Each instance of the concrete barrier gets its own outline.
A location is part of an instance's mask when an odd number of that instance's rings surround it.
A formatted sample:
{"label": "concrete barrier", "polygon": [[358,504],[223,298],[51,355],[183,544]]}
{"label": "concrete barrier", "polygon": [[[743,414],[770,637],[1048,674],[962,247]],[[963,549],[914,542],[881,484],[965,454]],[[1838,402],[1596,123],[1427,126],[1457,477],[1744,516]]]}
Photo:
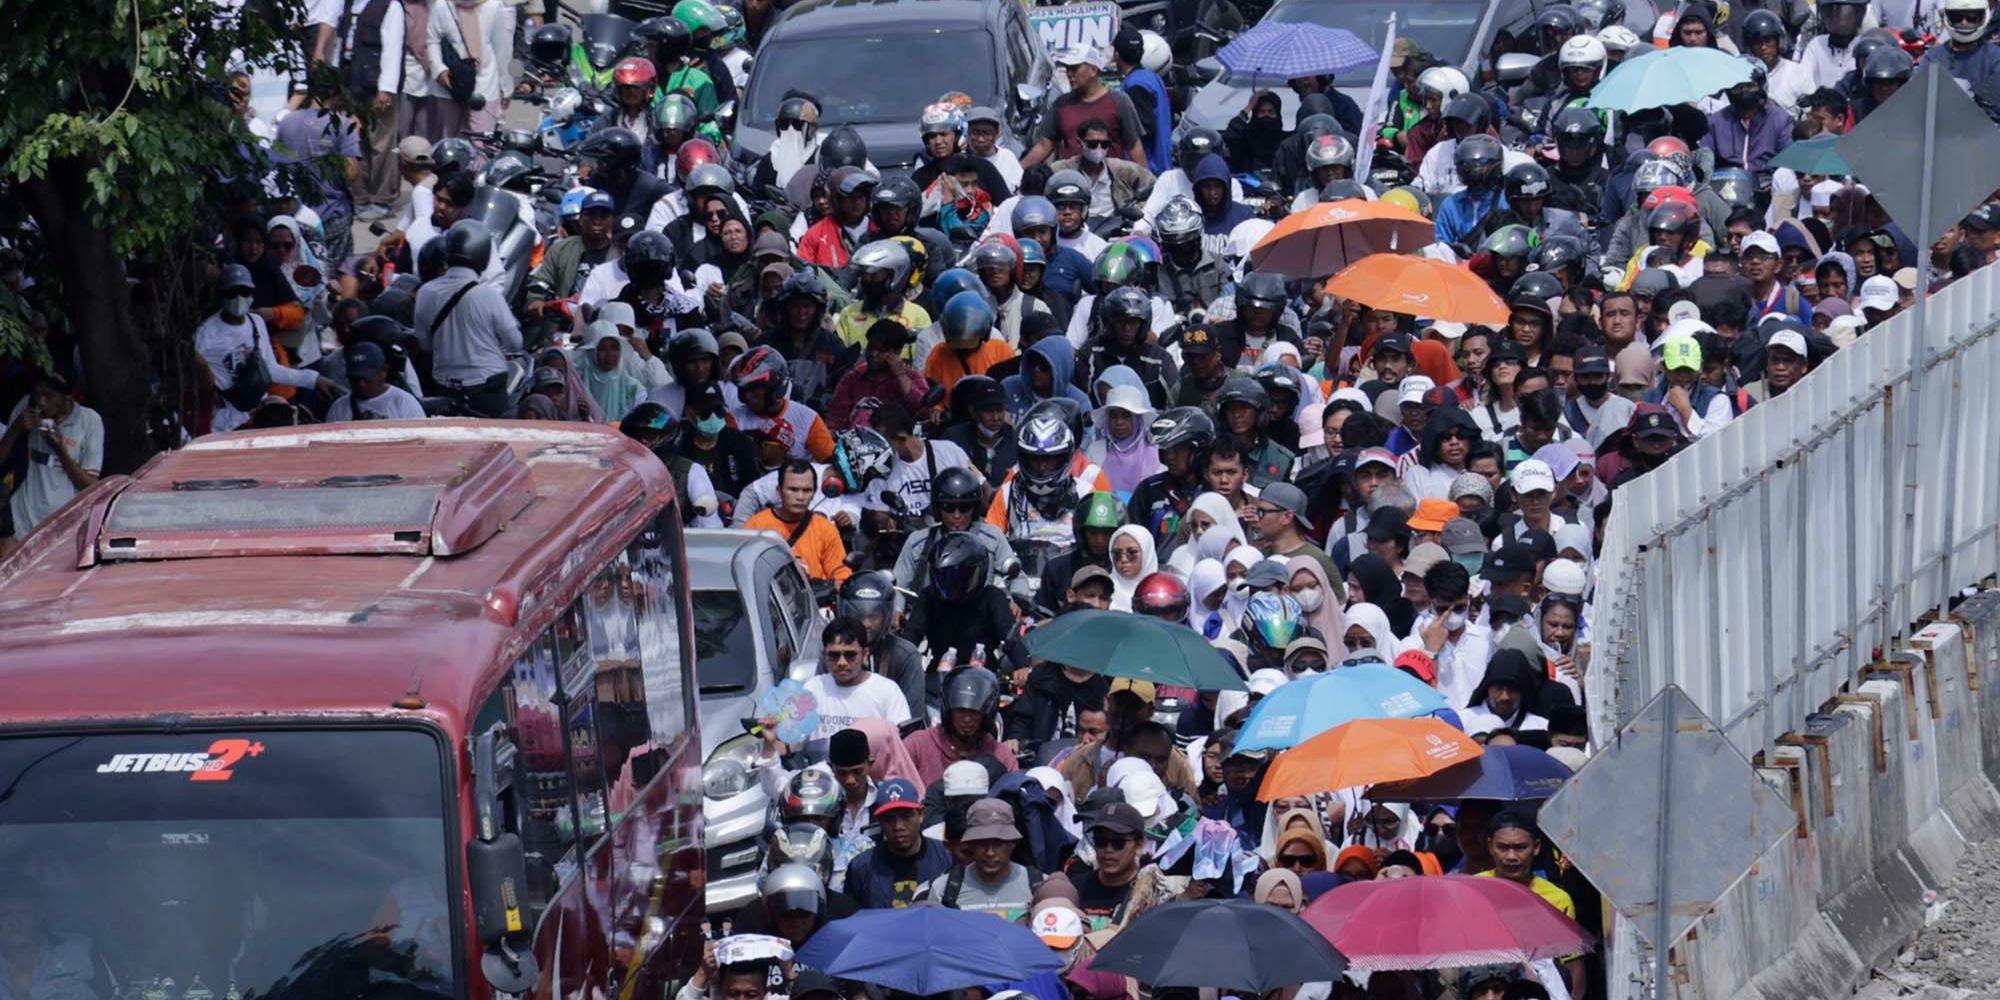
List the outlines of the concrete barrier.
{"label": "concrete barrier", "polygon": [[[1922,927],[1925,908],[1951,876],[1969,843],[2000,835],[2000,796],[1993,779],[2000,771],[2000,591],[1985,591],[1963,602],[1950,620],[1926,625],[1905,647],[1864,671],[1859,684],[1837,696],[1758,761],[1758,775],[1794,806],[1799,831],[1766,852],[1669,956],[1675,997],[1786,1000],[1847,996],[1868,979],[1871,968],[1887,966]],[[1638,966],[1613,950],[1612,997],[1643,996]]]}

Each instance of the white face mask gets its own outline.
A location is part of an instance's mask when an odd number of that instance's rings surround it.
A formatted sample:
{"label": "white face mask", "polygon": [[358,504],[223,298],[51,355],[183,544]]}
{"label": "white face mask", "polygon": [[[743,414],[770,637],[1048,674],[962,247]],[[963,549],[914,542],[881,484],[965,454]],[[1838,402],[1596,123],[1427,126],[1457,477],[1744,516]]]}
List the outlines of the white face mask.
{"label": "white face mask", "polygon": [[248,295],[226,297],[223,301],[222,308],[225,315],[238,320],[246,315],[251,307],[252,296]]}
{"label": "white face mask", "polygon": [[1105,161],[1108,155],[1108,149],[1100,148],[1085,147],[1082,152],[1082,155],[1085,160],[1092,163],[1101,163]]}
{"label": "white face mask", "polygon": [[1463,613],[1454,611],[1445,616],[1445,621],[1448,631],[1456,632],[1465,628],[1467,624],[1467,616]]}
{"label": "white face mask", "polygon": [[1323,592],[1321,588],[1314,586],[1295,590],[1293,596],[1299,603],[1302,609],[1309,613],[1315,611],[1321,606],[1323,599]]}

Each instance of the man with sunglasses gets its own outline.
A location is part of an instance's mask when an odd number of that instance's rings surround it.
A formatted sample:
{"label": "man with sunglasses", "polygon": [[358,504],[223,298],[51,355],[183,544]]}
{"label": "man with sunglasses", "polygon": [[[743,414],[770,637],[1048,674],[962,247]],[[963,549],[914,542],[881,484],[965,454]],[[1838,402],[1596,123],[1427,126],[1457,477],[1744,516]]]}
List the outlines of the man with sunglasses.
{"label": "man with sunglasses", "polygon": [[1079,155],[1053,161],[1050,165],[1054,171],[1077,170],[1089,181],[1092,196],[1087,215],[1093,219],[1109,217],[1128,206],[1142,203],[1144,196],[1149,193],[1154,179],[1142,160],[1135,161],[1121,158],[1122,153],[1115,154],[1110,126],[1101,119],[1091,118],[1078,125]]}
{"label": "man with sunglasses", "polygon": [[1246,510],[1256,529],[1257,546],[1269,556],[1287,559],[1302,555],[1314,558],[1334,588],[1328,599],[1345,601],[1342,584],[1345,574],[1325,550],[1312,542],[1305,533],[1313,527],[1307,516],[1310,501],[1304,491],[1292,483],[1278,482],[1266,486],[1259,495],[1248,502]]}
{"label": "man with sunglasses", "polygon": [[1125,801],[1112,801],[1101,806],[1087,824],[1086,834],[1094,851],[1094,864],[1077,864],[1068,870],[1069,877],[1077,892],[1080,912],[1095,923],[1118,921],[1129,899],[1147,849],[1144,819],[1136,807]]}
{"label": "man with sunglasses", "polygon": [[933,539],[952,533],[969,533],[988,548],[990,560],[990,578],[999,579],[1001,567],[1014,559],[1014,554],[1003,532],[979,516],[984,506],[984,485],[972,468],[953,468],[940,469],[930,483],[929,508],[932,524],[911,533],[898,556],[894,570],[897,587],[914,590],[921,575],[926,572],[926,563]]}
{"label": "man with sunglasses", "polygon": [[1943,0],[1939,10],[1948,38],[1948,45],[1933,47],[1925,52],[1921,63],[1942,62],[1950,76],[1975,90],[2000,70],[2000,50],[1990,43],[1989,32],[1991,13],[1986,0]]}
{"label": "man with sunglasses", "polygon": [[826,739],[864,719],[881,719],[898,726],[912,716],[901,688],[896,683],[870,670],[863,626],[853,619],[841,618],[827,624],[822,633],[822,660],[828,672],[809,678],[805,686],[815,699],[821,722],[814,738]]}

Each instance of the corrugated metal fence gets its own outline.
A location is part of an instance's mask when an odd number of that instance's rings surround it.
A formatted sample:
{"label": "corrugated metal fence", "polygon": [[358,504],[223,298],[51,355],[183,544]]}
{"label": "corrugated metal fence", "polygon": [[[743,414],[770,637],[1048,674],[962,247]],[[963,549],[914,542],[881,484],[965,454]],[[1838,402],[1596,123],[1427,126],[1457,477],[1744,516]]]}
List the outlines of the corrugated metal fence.
{"label": "corrugated metal fence", "polygon": [[[1599,562],[1588,685],[1593,732],[1608,735],[1668,682],[1682,686],[1748,757],[1768,748],[1833,696],[1918,616],[1955,590],[2000,570],[2000,336],[2000,268],[1988,267],[1931,297],[1923,332],[1907,311],[1836,354],[1785,395],[1755,408],[1653,472],[1617,490]],[[1921,384],[1912,387],[1911,337],[1924,336]]]}

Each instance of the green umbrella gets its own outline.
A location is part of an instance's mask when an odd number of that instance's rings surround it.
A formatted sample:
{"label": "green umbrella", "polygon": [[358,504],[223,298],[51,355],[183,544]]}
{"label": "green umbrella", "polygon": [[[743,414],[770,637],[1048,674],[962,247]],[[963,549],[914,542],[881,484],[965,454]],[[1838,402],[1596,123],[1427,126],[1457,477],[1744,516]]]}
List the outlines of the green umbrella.
{"label": "green umbrella", "polygon": [[1824,176],[1847,176],[1853,172],[1836,150],[1837,136],[1827,135],[1792,143],[1769,160],[1769,167],[1788,167],[1800,173]]}
{"label": "green umbrella", "polygon": [[1247,690],[1243,680],[1222,653],[1191,628],[1128,612],[1080,610],[1063,614],[1025,634],[1022,641],[1030,656],[1105,675],[1206,690]]}

